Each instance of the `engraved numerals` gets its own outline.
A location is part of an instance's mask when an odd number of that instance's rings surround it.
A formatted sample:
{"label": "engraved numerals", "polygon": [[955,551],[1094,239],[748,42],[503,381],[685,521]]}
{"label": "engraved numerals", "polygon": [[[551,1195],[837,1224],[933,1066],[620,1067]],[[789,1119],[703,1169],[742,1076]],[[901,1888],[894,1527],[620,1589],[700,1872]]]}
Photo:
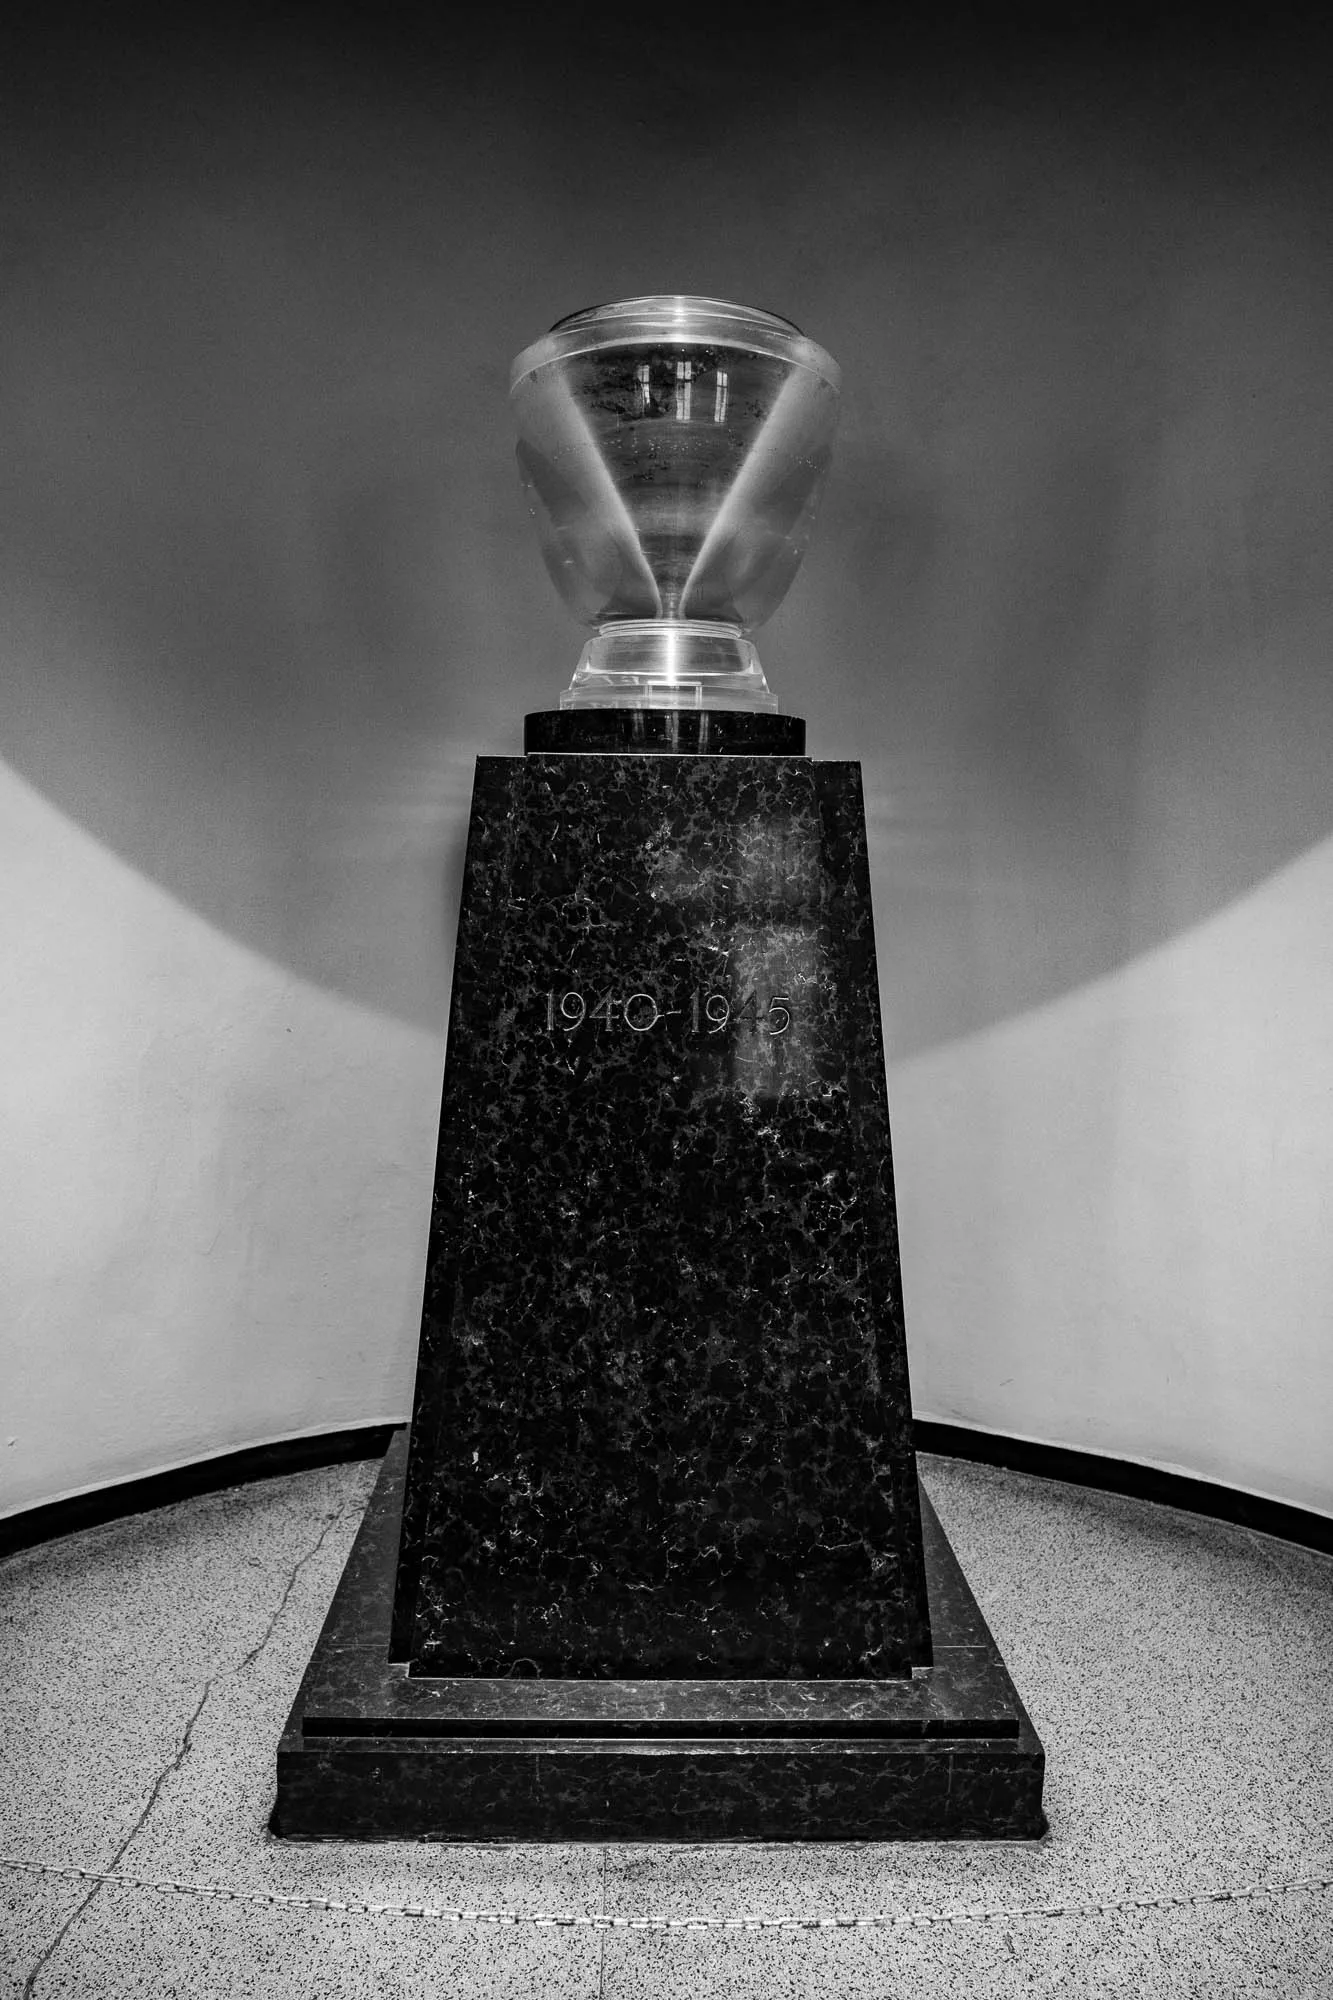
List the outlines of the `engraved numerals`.
{"label": "engraved numerals", "polygon": [[691,1036],[706,1040],[724,1035],[729,1028],[744,1027],[774,1040],[782,1036],[792,1027],[792,1003],[788,994],[774,994],[763,1003],[754,988],[736,1002],[730,994],[718,988],[694,988],[686,995],[682,1006],[664,1007],[657,994],[644,988],[622,994],[610,989],[596,997],[578,990],[550,989],[543,997],[545,1028],[550,1036],[571,1038],[588,1025],[598,1033],[622,1032],[641,1037],[679,1020]]}

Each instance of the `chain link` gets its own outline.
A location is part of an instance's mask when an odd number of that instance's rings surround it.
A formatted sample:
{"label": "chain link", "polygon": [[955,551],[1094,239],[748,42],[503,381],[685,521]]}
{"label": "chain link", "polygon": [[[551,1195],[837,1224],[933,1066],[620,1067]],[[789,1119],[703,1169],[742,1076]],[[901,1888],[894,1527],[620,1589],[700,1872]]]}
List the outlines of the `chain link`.
{"label": "chain link", "polygon": [[1025,1919],[1077,1918],[1248,1901],[1306,1891],[1326,1891],[1333,1888],[1333,1875],[1309,1875],[1257,1882],[1229,1888],[1150,1896],[1126,1896],[1098,1901],[1015,1905],[927,1908],[846,1916],[757,1915],[676,1917],[546,1913],[342,1900],[89,1869],[71,1864],[50,1864],[23,1857],[0,1855],[0,1867],[50,1877],[72,1878],[106,1885],[267,1906],[373,1917],[403,1917],[458,1924],[656,1931],[790,1931],[900,1929],[943,1924],[1008,1922]]}

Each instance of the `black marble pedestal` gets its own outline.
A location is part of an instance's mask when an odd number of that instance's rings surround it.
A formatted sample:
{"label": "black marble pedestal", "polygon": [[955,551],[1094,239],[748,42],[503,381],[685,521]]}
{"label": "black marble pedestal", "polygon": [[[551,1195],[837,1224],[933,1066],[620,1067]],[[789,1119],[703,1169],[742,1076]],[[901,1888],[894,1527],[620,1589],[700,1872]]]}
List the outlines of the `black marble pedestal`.
{"label": "black marble pedestal", "polygon": [[915,1486],[873,931],[858,767],[782,755],[559,755],[479,759],[466,864],[393,1633],[394,1652],[419,1673],[614,1677],[891,1676],[931,1660]]}
{"label": "black marble pedestal", "polygon": [[1032,1834],[1040,1830],[1041,1752],[964,1582],[921,1502],[914,1465],[873,930],[858,766],[805,759],[802,724],[790,718],[633,712],[528,717],[526,758],[479,759],[466,859],[410,1452],[388,1470],[282,1743],[275,1829],[302,1837],[865,1837]]}
{"label": "black marble pedestal", "polygon": [[902,1680],[613,1680],[415,1676],[390,1656],[389,1625],[406,1453],[404,1433],[397,1434],[280,1743],[273,1832],[293,1839],[672,1840],[1035,1838],[1044,1832],[1042,1748],[927,1498],[919,1496],[936,1664]]}

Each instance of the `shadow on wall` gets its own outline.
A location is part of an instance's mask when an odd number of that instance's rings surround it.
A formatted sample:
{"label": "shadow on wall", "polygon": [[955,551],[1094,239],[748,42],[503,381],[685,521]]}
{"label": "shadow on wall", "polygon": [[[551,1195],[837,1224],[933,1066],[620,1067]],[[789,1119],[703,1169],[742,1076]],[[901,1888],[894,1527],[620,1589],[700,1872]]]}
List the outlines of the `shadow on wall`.
{"label": "shadow on wall", "polygon": [[218,926],[311,979],[409,1020],[436,1020],[474,753],[517,750],[523,710],[553,704],[581,643],[545,580],[512,465],[505,387],[509,356],[569,309],[635,290],[694,289],[766,303],[792,315],[844,363],[848,396],[833,481],[806,570],[761,645],[779,699],[809,718],[812,753],[864,759],[895,1053],[908,1054],[1082,984],[1212,912],[1329,832],[1333,613],[1333,297],[1321,233],[1330,180],[1308,71],[1231,56],[1122,67],[1075,53],[998,68],[937,51],[912,63],[826,36],[822,66],[771,50],[748,98],[710,65],[645,71],[618,40],[575,68],[593,115],[571,116],[570,69],[534,43],[525,57],[280,40],[138,57],[85,42],[79,72],[31,50],[4,118],[0,531],[3,755],[65,811]]}

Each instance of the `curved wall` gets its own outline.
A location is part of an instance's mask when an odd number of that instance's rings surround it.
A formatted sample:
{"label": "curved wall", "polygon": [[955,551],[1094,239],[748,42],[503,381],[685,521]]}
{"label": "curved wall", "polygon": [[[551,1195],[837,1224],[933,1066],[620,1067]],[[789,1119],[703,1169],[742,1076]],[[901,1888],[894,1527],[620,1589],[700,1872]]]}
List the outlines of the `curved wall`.
{"label": "curved wall", "polygon": [[987,49],[891,51],[827,35],[762,57],[743,100],[705,66],[645,71],[613,40],[580,73],[581,117],[549,39],[493,60],[474,48],[278,39],[246,45],[26,51],[2,127],[6,289],[0,305],[0,774],[3,1102],[0,1124],[0,1512],[259,1440],[406,1414],[410,1397],[460,851],[474,754],[517,750],[522,710],[551,703],[580,644],[546,583],[513,472],[504,390],[508,357],[558,315],[601,297],[673,286],[776,305],[837,353],[849,382],[836,472],[808,566],[760,645],[779,698],[809,718],[811,754],[863,758],[870,814],[915,1398],[919,1414],[1160,1464],[1331,1513],[1333,1080],[1332,437],[1333,304],[1320,235],[1330,173],[1300,52],[1118,62],[1094,50],[1002,63]]}

